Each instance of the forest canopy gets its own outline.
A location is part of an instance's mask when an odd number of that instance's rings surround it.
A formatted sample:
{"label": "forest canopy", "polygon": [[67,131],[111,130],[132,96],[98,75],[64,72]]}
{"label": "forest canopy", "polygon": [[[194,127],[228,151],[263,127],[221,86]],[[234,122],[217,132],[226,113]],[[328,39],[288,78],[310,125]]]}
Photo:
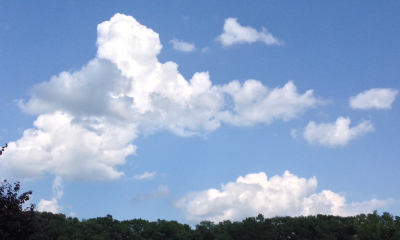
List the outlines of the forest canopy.
{"label": "forest canopy", "polygon": [[255,217],[248,217],[241,221],[233,221],[227,220],[217,223],[209,221],[202,221],[193,228],[186,224],[182,224],[175,221],[158,220],[152,222],[142,219],[136,219],[119,221],[110,216],[79,220],[78,218],[67,217],[63,214],[56,214],[48,212],[39,212],[35,210],[35,205],[31,204],[27,208],[22,207],[30,198],[32,191],[20,194],[20,183],[16,182],[13,186],[5,180],[0,184],[0,239],[52,239],[56,240],[79,239],[94,239],[98,240],[115,239],[147,239],[151,240],[166,239],[199,240],[270,239],[326,239],[330,240],[365,239],[400,239],[400,217],[384,212],[381,216],[375,211],[371,214],[361,214],[356,216],[344,217],[328,215],[304,216],[295,217],[283,216],[278,216],[271,218],[266,218],[261,214]]}
{"label": "forest canopy", "polygon": [[36,239],[133,239],[146,239],[159,240],[163,239],[202,240],[223,240],[246,239],[250,240],[261,239],[322,239],[326,240],[367,239],[400,239],[400,220],[398,216],[394,217],[388,213],[379,214],[375,211],[371,214],[364,214],[348,217],[344,217],[324,215],[292,217],[282,217],[264,218],[262,213],[255,217],[249,217],[241,221],[233,222],[228,220],[218,223],[203,221],[196,225],[194,230],[188,225],[173,221],[159,220],[151,222],[143,219],[136,219],[120,221],[115,219],[110,215],[81,221],[76,218],[67,217],[63,214],[56,214],[45,212],[37,213],[37,220],[41,229],[36,235]]}

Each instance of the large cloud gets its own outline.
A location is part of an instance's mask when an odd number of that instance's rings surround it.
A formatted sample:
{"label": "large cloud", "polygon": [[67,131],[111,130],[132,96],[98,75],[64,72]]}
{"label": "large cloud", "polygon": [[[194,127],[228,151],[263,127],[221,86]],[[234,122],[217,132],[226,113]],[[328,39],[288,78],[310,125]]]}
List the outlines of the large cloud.
{"label": "large cloud", "polygon": [[263,42],[267,45],[281,45],[283,42],[268,32],[266,28],[262,28],[262,32],[259,32],[255,29],[249,26],[242,26],[238,23],[236,18],[226,18],[223,29],[223,33],[216,38],[222,43],[223,46],[229,46],[240,43],[253,43],[259,41]]}
{"label": "large cloud", "polygon": [[138,134],[144,132],[151,133],[164,128],[182,136],[201,135],[219,128],[223,122],[239,126],[261,123],[271,123],[276,120],[290,120],[318,103],[311,89],[300,95],[292,81],[283,86],[271,89],[256,80],[249,80],[242,83],[234,81],[224,85],[213,85],[207,72],[196,72],[190,80],[186,80],[178,71],[178,65],[173,62],[160,63],[157,58],[162,48],[158,34],[137,22],[133,17],[117,14],[109,20],[98,25],[97,56],[81,69],[73,72],[63,72],[47,81],[33,86],[31,90],[31,98],[26,102],[20,101],[20,107],[26,112],[39,115],[32,128],[25,131],[21,139],[10,143],[9,147],[0,161],[0,172],[4,177],[34,178],[49,172],[68,180],[106,180],[120,178],[123,174],[117,167],[124,164],[127,156],[135,153],[136,146],[132,144]]}
{"label": "large cloud", "polygon": [[125,163],[125,157],[135,152],[135,146],[128,143],[135,135],[135,131],[129,128],[125,129],[108,124],[104,124],[103,119],[85,119],[85,122],[73,123],[74,118],[70,114],[59,112],[40,115],[34,123],[35,129],[31,129],[25,130],[22,138],[15,142],[10,142],[6,153],[1,161],[1,175],[23,178],[32,178],[39,177],[46,171],[65,178],[69,180],[96,180],[117,179],[124,174],[115,169],[116,166]]}
{"label": "large cloud", "polygon": [[379,207],[387,206],[392,200],[381,200],[373,199],[367,202],[353,203],[347,204],[344,196],[325,189],[321,193],[316,193],[317,181],[315,177],[309,179],[301,178],[286,171],[281,177],[277,175],[268,180],[267,175],[262,172],[254,174],[249,174],[244,177],[240,177],[234,182],[230,182],[226,185],[222,185],[221,190],[215,189],[211,189],[199,192],[194,192],[186,195],[177,201],[176,205],[178,209],[182,210],[185,215],[187,221],[197,223],[202,220],[208,220],[216,222],[220,222],[224,220],[240,220],[250,216],[255,216],[260,213],[267,217],[273,217],[277,215],[288,215],[290,216],[324,214],[346,216],[356,214],[362,212],[369,212]]}
{"label": "large cloud", "polygon": [[354,96],[350,98],[350,107],[354,109],[362,109],[364,110],[373,108],[378,109],[390,109],[393,102],[394,102],[395,98],[398,93],[398,90],[389,88],[372,88],[374,89],[367,90]]}
{"label": "large cloud", "polygon": [[371,121],[365,121],[360,122],[357,126],[351,127],[350,126],[351,121],[350,118],[339,117],[334,123],[322,123],[317,125],[313,120],[306,126],[303,137],[310,143],[316,143],[322,145],[332,146],[345,145],[351,140],[355,138],[363,135],[366,133],[374,131],[373,125]]}

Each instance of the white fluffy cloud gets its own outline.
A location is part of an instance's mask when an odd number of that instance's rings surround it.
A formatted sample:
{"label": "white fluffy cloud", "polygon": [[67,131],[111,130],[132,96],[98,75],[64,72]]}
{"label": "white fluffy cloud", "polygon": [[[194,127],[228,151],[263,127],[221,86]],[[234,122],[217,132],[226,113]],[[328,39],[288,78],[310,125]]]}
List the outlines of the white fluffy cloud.
{"label": "white fluffy cloud", "polygon": [[133,178],[133,179],[138,180],[146,180],[144,179],[148,180],[152,179],[157,173],[156,171],[154,172],[148,173],[150,172],[145,171],[143,174],[139,175],[135,175]]}
{"label": "white fluffy cloud", "polygon": [[240,177],[234,182],[230,182],[226,185],[222,185],[221,190],[215,189],[210,189],[205,191],[189,193],[176,202],[176,207],[184,212],[187,221],[196,223],[202,220],[207,220],[218,222],[225,220],[240,220],[249,216],[255,216],[260,213],[267,217],[273,217],[277,215],[287,215],[291,216],[323,214],[349,216],[362,212],[369,212],[379,207],[387,206],[392,200],[381,200],[373,199],[367,202],[353,203],[347,204],[344,196],[325,189],[321,193],[316,193],[316,188],[318,183],[315,177],[309,179],[301,178],[286,171],[281,177],[277,175],[268,180],[267,175],[262,172],[253,174],[249,174],[244,177]]}
{"label": "white fluffy cloud", "polygon": [[255,29],[249,26],[242,26],[238,23],[236,18],[227,18],[224,25],[223,29],[223,33],[216,38],[225,46],[229,46],[240,43],[253,43],[259,41],[263,42],[267,45],[279,45],[283,44],[283,42],[268,32],[266,28],[262,28],[262,32],[259,32]]}
{"label": "white fluffy cloud", "polygon": [[219,118],[234,125],[240,126],[243,125],[251,125],[255,123],[270,123],[278,119],[286,121],[295,117],[300,113],[309,108],[314,106],[320,102],[317,99],[313,97],[313,90],[308,90],[303,94],[299,94],[296,87],[293,82],[290,81],[281,88],[270,89],[262,84],[261,82],[254,80],[248,80],[242,85],[237,81],[233,81],[221,87],[221,91],[229,95],[232,99],[231,101],[232,105],[230,110],[228,104],[228,111],[221,113]]}
{"label": "white fluffy cloud", "polygon": [[398,90],[389,88],[372,88],[374,89],[367,90],[354,96],[350,98],[350,107],[354,109],[362,109],[364,110],[373,108],[378,109],[390,109],[392,104],[395,100],[396,95],[398,94]]}
{"label": "white fluffy cloud", "polygon": [[29,129],[24,131],[23,137],[15,142],[10,142],[7,152],[1,162],[1,172],[3,176],[8,176],[30,178],[34,178],[42,176],[46,171],[70,180],[97,180],[116,179],[124,175],[114,167],[125,163],[125,157],[135,152],[135,147],[129,143],[130,139],[135,136],[134,131],[128,128],[124,129],[102,123],[101,119],[93,119],[89,121],[81,123],[73,123],[74,119],[70,114],[58,112],[40,115],[34,123],[35,129]]}
{"label": "white fluffy cloud", "polygon": [[351,121],[350,118],[339,117],[334,123],[322,123],[317,125],[314,121],[309,122],[304,131],[304,138],[310,143],[315,143],[328,146],[332,146],[345,145],[351,140],[355,138],[363,135],[368,132],[373,132],[374,128],[371,121],[365,121],[360,122],[357,126],[351,127],[350,126]]}
{"label": "white fluffy cloud", "polygon": [[46,212],[59,213],[62,209],[58,204],[58,202],[56,198],[52,198],[51,200],[46,200],[42,199],[39,203],[37,208],[39,212]]}
{"label": "white fluffy cloud", "polygon": [[194,44],[185,42],[174,38],[168,43],[172,43],[173,44],[173,48],[178,51],[187,52],[192,52],[196,50],[196,48]]}
{"label": "white fluffy cloud", "polygon": [[166,129],[181,136],[201,135],[219,128],[224,123],[240,126],[262,123],[269,124],[276,120],[289,120],[320,103],[310,89],[301,95],[292,81],[283,86],[271,89],[256,80],[248,80],[243,83],[235,81],[222,85],[213,85],[207,72],[196,72],[190,80],[186,80],[178,71],[178,65],[171,61],[163,63],[158,61],[157,56],[162,48],[158,34],[137,22],[133,17],[117,14],[109,20],[98,25],[97,56],[81,69],[73,72],[62,72],[48,81],[34,85],[31,90],[31,98],[26,102],[20,101],[19,106],[25,111],[38,116],[33,128],[26,130],[20,139],[10,143],[9,147],[0,160],[0,174],[5,177],[32,178],[41,177],[46,171],[67,180],[100,181],[120,178],[124,173],[117,168],[126,162],[126,157],[135,153],[136,147],[132,143],[141,132],[151,133],[159,130]]}

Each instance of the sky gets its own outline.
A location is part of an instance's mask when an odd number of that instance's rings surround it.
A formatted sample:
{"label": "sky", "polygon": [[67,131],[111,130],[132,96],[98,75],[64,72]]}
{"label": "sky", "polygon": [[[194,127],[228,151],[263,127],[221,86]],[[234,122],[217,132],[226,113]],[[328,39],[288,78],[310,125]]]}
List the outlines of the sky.
{"label": "sky", "polygon": [[9,145],[0,157],[0,178],[10,182],[21,181],[23,191],[33,190],[31,201],[39,211],[48,211],[82,219],[111,215],[120,220],[139,218],[154,221],[158,219],[175,220],[193,225],[203,220],[218,222],[224,220],[238,221],[262,213],[265,217],[325,214],[347,216],[377,211],[400,215],[400,179],[399,170],[400,116],[398,95],[400,87],[400,1],[250,1],[172,1],[7,1],[0,2],[0,141]]}

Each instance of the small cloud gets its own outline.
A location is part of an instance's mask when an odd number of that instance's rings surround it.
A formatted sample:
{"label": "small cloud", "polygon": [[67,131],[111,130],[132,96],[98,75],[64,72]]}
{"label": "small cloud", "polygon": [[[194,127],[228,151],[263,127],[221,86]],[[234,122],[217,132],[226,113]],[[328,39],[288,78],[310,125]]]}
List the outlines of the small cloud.
{"label": "small cloud", "polygon": [[75,218],[77,215],[77,213],[71,212],[70,215],[70,217]]}
{"label": "small cloud", "polygon": [[294,139],[295,138],[297,137],[297,133],[298,129],[292,129],[291,131],[291,135]]}
{"label": "small cloud", "polygon": [[133,179],[138,180],[150,180],[156,175],[157,171],[149,173],[150,172],[145,171],[143,174],[139,175],[135,175],[133,178]]}
{"label": "small cloud", "polygon": [[173,48],[178,51],[187,52],[192,52],[196,50],[196,48],[194,44],[185,42],[174,38],[168,43],[172,43],[173,44]]}
{"label": "small cloud", "polygon": [[310,143],[316,143],[321,145],[330,146],[346,145],[349,141],[368,132],[373,132],[374,128],[371,121],[363,121],[356,126],[351,128],[349,127],[351,122],[350,118],[339,117],[334,123],[322,123],[317,125],[313,120],[306,126],[303,137]]}
{"label": "small cloud", "polygon": [[217,40],[221,42],[223,46],[229,46],[240,43],[253,43],[259,41],[263,42],[267,45],[282,45],[284,42],[275,37],[264,28],[259,32],[255,29],[249,26],[244,27],[238,23],[236,18],[229,18],[225,20],[224,28],[223,26],[224,31],[221,35],[217,37]]}
{"label": "small cloud", "polygon": [[205,47],[201,49],[201,53],[208,53],[212,50],[208,47]]}
{"label": "small cloud", "polygon": [[364,110],[373,108],[378,109],[391,109],[391,105],[395,100],[396,95],[398,94],[398,90],[389,88],[372,88],[374,89],[367,90],[352,97],[350,97],[350,107],[354,109],[362,109]]}
{"label": "small cloud", "polygon": [[145,201],[149,201],[149,200],[162,198],[170,194],[170,190],[168,186],[166,185],[160,185],[157,190],[153,191],[143,194],[138,194],[131,200],[135,202]]}
{"label": "small cloud", "polygon": [[39,208],[37,208],[39,212],[46,212],[59,213],[62,209],[63,208],[58,205],[58,202],[56,198],[52,198],[51,200],[47,200],[43,199],[39,202],[38,207]]}

